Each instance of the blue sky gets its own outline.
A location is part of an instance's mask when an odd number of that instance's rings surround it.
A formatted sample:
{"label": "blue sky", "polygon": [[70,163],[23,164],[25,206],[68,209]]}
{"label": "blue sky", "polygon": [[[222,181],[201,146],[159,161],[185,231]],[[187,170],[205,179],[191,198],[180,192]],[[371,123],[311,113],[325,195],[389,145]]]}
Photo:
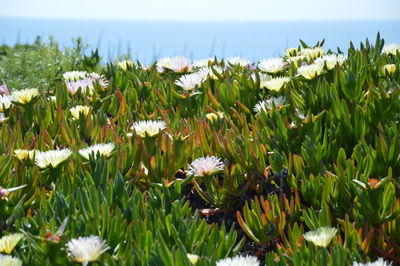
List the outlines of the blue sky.
{"label": "blue sky", "polygon": [[365,20],[400,19],[400,0],[276,0],[199,0],[195,1],[185,0],[71,0],[0,0],[0,17],[59,18],[87,19],[158,20],[214,20],[259,21],[282,20]]}

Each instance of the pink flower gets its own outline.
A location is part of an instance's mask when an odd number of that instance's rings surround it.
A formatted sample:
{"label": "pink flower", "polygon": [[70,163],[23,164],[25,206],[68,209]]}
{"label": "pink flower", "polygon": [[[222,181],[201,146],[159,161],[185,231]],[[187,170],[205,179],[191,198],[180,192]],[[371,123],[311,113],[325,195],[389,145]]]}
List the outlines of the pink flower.
{"label": "pink flower", "polygon": [[6,84],[2,84],[4,85],[0,85],[0,94],[5,95],[10,95],[9,91]]}

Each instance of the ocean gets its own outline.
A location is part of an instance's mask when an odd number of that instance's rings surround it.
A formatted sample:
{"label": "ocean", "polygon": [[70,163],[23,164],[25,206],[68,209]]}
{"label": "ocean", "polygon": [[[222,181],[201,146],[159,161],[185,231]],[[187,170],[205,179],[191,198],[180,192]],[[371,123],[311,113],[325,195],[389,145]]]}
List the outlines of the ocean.
{"label": "ocean", "polygon": [[84,43],[89,45],[88,51],[98,48],[103,60],[113,60],[117,57],[127,55],[132,59],[137,59],[143,62],[148,63],[165,56],[183,55],[194,60],[212,56],[223,57],[240,56],[256,61],[262,58],[268,58],[281,55],[285,49],[300,45],[299,38],[312,46],[318,41],[325,39],[324,48],[336,51],[338,46],[343,50],[347,49],[351,40],[357,46],[367,38],[374,42],[378,31],[387,43],[400,42],[400,20],[392,21],[361,21],[279,22],[177,22],[155,21],[112,21],[88,20],[35,19],[0,18],[0,44],[13,45],[17,43],[32,43],[38,35],[44,40],[48,40],[49,36],[53,36],[63,47],[71,47],[73,38],[82,37]]}

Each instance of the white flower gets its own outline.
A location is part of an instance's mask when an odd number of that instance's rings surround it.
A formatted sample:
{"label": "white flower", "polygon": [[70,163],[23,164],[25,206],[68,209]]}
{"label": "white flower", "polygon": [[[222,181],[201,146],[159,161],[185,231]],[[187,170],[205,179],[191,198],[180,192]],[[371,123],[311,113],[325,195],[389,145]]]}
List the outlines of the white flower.
{"label": "white flower", "polygon": [[89,106],[85,106],[77,105],[79,106],[72,107],[70,110],[72,116],[74,120],[79,120],[80,113],[81,113],[86,117],[88,114],[91,108]]}
{"label": "white flower", "polygon": [[101,254],[111,248],[106,244],[106,241],[97,236],[90,236],[88,237],[80,237],[77,239],[72,239],[66,244],[68,255],[70,258],[77,262],[79,262],[85,265],[89,262],[99,260]]}
{"label": "white flower", "polygon": [[101,156],[108,157],[112,153],[115,148],[115,145],[112,143],[107,143],[105,144],[96,144],[91,146],[84,149],[79,150],[80,155],[86,159],[89,160],[89,155],[92,154],[94,155],[95,159],[97,159],[97,156],[98,152]]}
{"label": "white flower", "polygon": [[220,158],[213,156],[209,156],[205,157],[199,158],[195,160],[190,164],[188,164],[188,170],[186,171],[187,175],[192,176],[199,177],[210,176],[215,174],[223,170],[224,169],[224,165]]}
{"label": "white flower", "polygon": [[108,83],[103,76],[96,73],[78,72],[80,74],[72,77],[68,77],[71,79],[66,79],[65,81],[68,91],[70,95],[74,95],[80,88],[83,94],[92,95],[94,91],[94,85],[97,81],[102,88],[106,88],[108,85]]}
{"label": "white flower", "polygon": [[135,130],[136,134],[143,138],[147,136],[151,137],[156,135],[166,128],[166,123],[163,121],[157,121],[145,120],[147,121],[143,121],[135,122],[131,128]]}
{"label": "white flower", "polygon": [[188,91],[193,90],[197,87],[200,87],[202,82],[203,82],[204,78],[202,74],[203,73],[191,73],[193,74],[189,74],[181,76],[179,80],[176,81],[175,84],[181,87],[185,90]]}
{"label": "white flower", "polygon": [[36,150],[35,150],[18,149],[14,150],[14,156],[20,160],[22,161],[27,159],[32,160],[34,159]]}
{"label": "white flower", "polygon": [[32,101],[32,99],[36,97],[39,93],[38,89],[34,88],[30,88],[32,89],[27,89],[12,91],[11,95],[12,95],[14,101],[15,101],[21,104],[26,104]]}
{"label": "white flower", "polygon": [[14,257],[10,255],[6,255],[0,254],[0,265],[5,266],[22,266],[22,261],[18,258]]}
{"label": "white flower", "polygon": [[304,48],[300,50],[300,55],[302,55],[310,59],[314,59],[323,55],[324,54],[324,50],[323,47],[316,47],[314,48]]}
{"label": "white flower", "polygon": [[67,81],[75,81],[85,79],[88,73],[85,71],[71,71],[69,72],[65,72],[63,75],[64,80]]}
{"label": "white flower", "polygon": [[68,159],[72,153],[69,149],[63,149],[61,150],[51,150],[43,152],[44,151],[38,151],[36,152],[35,161],[36,165],[41,168],[45,168],[50,166],[53,168],[57,167],[58,165]]}
{"label": "white flower", "polygon": [[315,62],[317,64],[322,64],[322,65],[326,64],[328,70],[332,70],[337,64],[341,65],[345,62],[347,58],[342,54],[328,54],[330,55],[325,55],[321,57],[316,59]]}
{"label": "white flower", "polygon": [[174,57],[165,57],[158,60],[157,59],[157,64],[156,64],[159,70],[162,71],[166,69],[171,70],[175,72],[183,72],[190,71],[191,69],[191,64],[190,60],[182,56],[176,56]]}
{"label": "white flower", "polygon": [[127,71],[128,67],[132,68],[134,66],[134,62],[130,60],[126,60],[122,61],[117,63],[119,64],[117,64],[120,69],[124,71]]}
{"label": "white flower", "polygon": [[231,57],[227,59],[227,62],[231,65],[238,65],[244,67],[250,65],[251,63],[250,61],[244,58],[237,56],[235,57]]}
{"label": "white flower", "polygon": [[321,74],[323,70],[324,65],[319,63],[313,63],[315,64],[305,65],[298,68],[298,73],[308,80],[310,80]]}
{"label": "white flower", "polygon": [[198,262],[199,258],[199,256],[195,254],[192,254],[188,253],[187,256],[191,264],[194,265]]}
{"label": "white flower", "polygon": [[387,74],[391,75],[394,74],[394,73],[396,69],[396,65],[394,64],[387,64],[382,67],[382,71],[385,75]]}
{"label": "white flower", "polygon": [[216,262],[216,266],[259,266],[259,262],[256,256],[242,256],[238,255],[238,256],[223,259]]}
{"label": "white flower", "polygon": [[280,91],[283,86],[290,81],[290,78],[288,77],[276,77],[264,82],[260,83],[261,87],[265,87],[270,90],[275,91]]}
{"label": "white flower", "polygon": [[2,237],[0,240],[0,252],[4,252],[8,254],[10,254],[15,247],[18,243],[23,237],[23,234],[19,233],[15,233],[13,234],[7,235]]}
{"label": "white flower", "polygon": [[313,231],[308,232],[303,235],[306,240],[312,242],[314,245],[322,247],[327,247],[331,241],[335,236],[337,232],[337,228],[327,227],[320,227]]}
{"label": "white flower", "polygon": [[300,56],[295,56],[286,58],[286,61],[291,64],[292,64],[297,68],[306,57],[302,55],[298,55]]}
{"label": "white flower", "polygon": [[258,67],[261,71],[269,73],[277,73],[283,70],[286,65],[286,64],[283,59],[284,58],[279,57],[278,58],[264,59],[260,60],[259,64],[258,62]]}
{"label": "white flower", "polygon": [[217,75],[215,74],[213,70],[214,69],[218,74],[222,75],[223,71],[223,69],[219,66],[213,66],[213,69],[212,68],[210,67],[204,67],[199,69],[196,73],[203,77],[203,81],[210,77],[211,78],[216,80],[217,79],[218,79]]}
{"label": "white flower", "polygon": [[385,45],[382,50],[382,53],[386,54],[390,54],[395,55],[398,53],[396,52],[400,52],[400,44],[394,43],[390,43],[392,44]]}
{"label": "white flower", "polygon": [[9,119],[5,117],[4,113],[0,113],[0,123],[4,122],[6,119]]}
{"label": "white flower", "polygon": [[4,95],[0,95],[0,112],[1,112],[9,108],[12,104],[13,97],[12,96]]}
{"label": "white flower", "polygon": [[380,259],[375,260],[377,261],[365,263],[353,262],[352,266],[389,266],[393,264],[388,262],[387,262],[382,258],[378,258]]}
{"label": "white flower", "polygon": [[258,116],[262,111],[267,112],[267,111],[272,109],[273,105],[274,104],[277,109],[285,104],[284,98],[281,96],[278,97],[272,97],[266,100],[258,102],[255,106],[254,109],[254,110]]}
{"label": "white flower", "polygon": [[215,59],[211,57],[210,58],[202,59],[194,61],[192,65],[193,68],[198,68],[209,67],[210,64],[213,64]]}

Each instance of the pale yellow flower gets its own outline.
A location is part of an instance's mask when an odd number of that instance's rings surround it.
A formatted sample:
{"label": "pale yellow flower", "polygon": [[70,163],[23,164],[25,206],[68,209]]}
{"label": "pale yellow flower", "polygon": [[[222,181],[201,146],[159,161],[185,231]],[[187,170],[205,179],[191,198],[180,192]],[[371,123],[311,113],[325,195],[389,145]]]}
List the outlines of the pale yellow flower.
{"label": "pale yellow flower", "polygon": [[128,67],[132,68],[134,66],[134,62],[130,60],[123,60],[125,61],[118,62],[118,66],[121,70],[126,71],[127,71]]}
{"label": "pale yellow flower", "polygon": [[80,155],[86,159],[89,160],[89,155],[92,154],[94,155],[95,159],[97,159],[97,156],[98,152],[101,156],[108,157],[109,157],[115,148],[115,145],[112,143],[107,143],[105,144],[96,144],[84,149],[80,150],[79,151]]}
{"label": "pale yellow flower", "polygon": [[96,261],[100,259],[101,254],[110,249],[105,240],[103,240],[97,236],[91,236],[87,237],[80,237],[77,239],[72,239],[66,244],[68,256],[75,261],[84,264],[82,265],[87,265],[88,262]]}
{"label": "pale yellow flower", "polygon": [[396,43],[390,43],[392,44],[388,44],[383,47],[382,52],[382,53],[386,54],[390,54],[395,55],[399,52],[400,54],[400,44]]}
{"label": "pale yellow flower", "polygon": [[12,91],[11,94],[13,98],[13,100],[21,104],[26,104],[32,101],[39,93],[38,89],[34,88],[30,88],[32,89],[27,89]]}
{"label": "pale yellow flower", "polygon": [[321,57],[316,59],[314,63],[318,64],[322,64],[323,66],[325,63],[328,70],[332,70],[336,65],[341,65],[345,62],[347,58],[342,54],[328,54],[330,55],[325,55]]}
{"label": "pale yellow flower", "polygon": [[0,254],[0,265],[3,266],[22,266],[22,261],[18,258],[14,257],[10,255],[6,255]]}
{"label": "pale yellow flower", "polygon": [[295,47],[296,48],[289,48],[285,51],[285,55],[286,57],[290,57],[297,56],[299,51],[299,48]]}
{"label": "pale yellow flower", "polygon": [[290,78],[286,77],[277,77],[261,83],[261,87],[265,87],[270,90],[275,91],[280,91],[283,86],[290,81]]}
{"label": "pale yellow flower", "polygon": [[79,105],[78,106],[72,107],[70,110],[72,116],[74,120],[78,120],[81,112],[86,118],[91,108],[89,106],[85,106]]}
{"label": "pale yellow flower", "polygon": [[41,168],[45,168],[50,167],[55,168],[61,163],[68,159],[72,153],[69,149],[64,149],[60,150],[51,150],[43,152],[41,151],[37,151],[36,153],[35,162],[37,166]]}
{"label": "pale yellow flower", "polygon": [[18,243],[23,237],[23,234],[19,233],[15,233],[13,234],[7,235],[2,237],[0,240],[0,252],[4,252],[8,254],[10,254],[15,247]]}
{"label": "pale yellow flower", "polygon": [[327,247],[332,240],[335,236],[337,232],[337,228],[327,227],[320,227],[313,231],[309,231],[302,236],[308,241],[312,242],[314,245],[322,247]]}
{"label": "pale yellow flower", "polygon": [[318,57],[322,56],[324,54],[324,50],[323,47],[316,47],[314,48],[304,48],[300,50],[300,55],[306,56],[307,58],[312,59],[316,59]]}
{"label": "pale yellow flower", "polygon": [[307,65],[299,67],[298,69],[298,73],[308,80],[314,79],[314,78],[322,73],[324,65],[319,63],[315,63],[313,64]]}
{"label": "pale yellow flower", "polygon": [[224,117],[224,113],[219,111],[218,110],[217,114],[213,113],[209,113],[205,115],[208,120],[212,123],[217,120],[220,119],[222,119]]}
{"label": "pale yellow flower", "polygon": [[285,60],[288,61],[286,62],[293,63],[296,68],[299,67],[300,63],[306,58],[304,55],[300,55],[298,56],[289,57]]}
{"label": "pale yellow flower", "polygon": [[198,255],[197,255],[188,253],[187,256],[192,265],[196,265],[197,261],[198,263],[199,257]]}
{"label": "pale yellow flower", "polygon": [[22,161],[27,159],[32,160],[34,159],[36,150],[35,150],[18,149],[14,150],[14,156],[20,160]]}
{"label": "pale yellow flower", "polygon": [[382,71],[385,75],[387,74],[391,75],[394,74],[394,73],[396,69],[396,65],[394,64],[387,64],[382,67]]}

